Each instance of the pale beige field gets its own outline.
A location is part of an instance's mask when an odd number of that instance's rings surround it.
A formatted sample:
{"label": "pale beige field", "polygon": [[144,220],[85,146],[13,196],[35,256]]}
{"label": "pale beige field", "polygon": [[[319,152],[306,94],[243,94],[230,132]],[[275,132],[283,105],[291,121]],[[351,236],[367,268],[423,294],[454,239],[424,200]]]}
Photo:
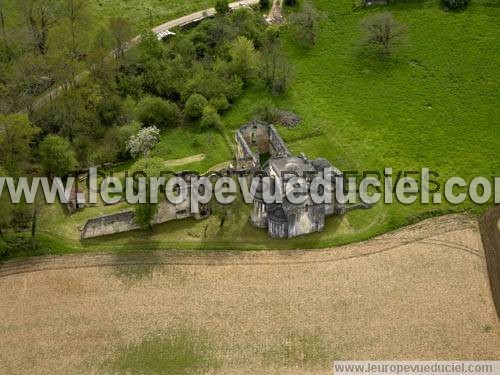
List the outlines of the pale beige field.
{"label": "pale beige field", "polygon": [[137,253],[127,255],[95,254],[50,257],[6,263],[0,269],[0,373],[86,373],[114,372],[103,364],[112,362],[126,347],[151,337],[167,337],[174,332],[189,332],[194,341],[203,339],[218,366],[209,371],[228,374],[281,373],[331,373],[331,362],[336,359],[500,359],[500,327],[494,309],[488,282],[483,251],[476,221],[468,216],[454,215],[430,220],[363,243],[326,250],[275,252],[171,252]]}

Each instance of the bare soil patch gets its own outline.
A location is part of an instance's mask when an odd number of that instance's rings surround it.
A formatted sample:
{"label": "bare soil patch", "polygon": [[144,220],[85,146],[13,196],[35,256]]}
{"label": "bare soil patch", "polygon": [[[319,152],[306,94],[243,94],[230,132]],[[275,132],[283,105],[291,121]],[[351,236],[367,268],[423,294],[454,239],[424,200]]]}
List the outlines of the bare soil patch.
{"label": "bare soil patch", "polygon": [[165,161],[165,166],[169,168],[171,168],[186,165],[191,163],[203,161],[206,157],[206,155],[204,154],[196,154],[198,155],[193,155],[185,158],[169,160]]}
{"label": "bare soil patch", "polygon": [[[497,359],[500,354],[500,332],[487,277],[486,264],[477,221],[463,214],[432,219],[363,243],[323,250],[244,252],[191,252],[187,251],[141,252],[126,254],[90,254],[37,258],[5,263],[0,269],[0,288],[2,296],[0,307],[0,373],[77,373],[100,372],[112,365],[122,371],[125,361],[135,363],[143,356],[151,356],[147,348],[151,342],[165,342],[175,346],[174,332],[189,332],[182,344],[183,351],[193,356],[199,346],[209,350],[202,355],[218,364],[211,369],[217,373],[331,373],[331,361],[336,359]],[[203,345],[197,343],[203,336]]]}

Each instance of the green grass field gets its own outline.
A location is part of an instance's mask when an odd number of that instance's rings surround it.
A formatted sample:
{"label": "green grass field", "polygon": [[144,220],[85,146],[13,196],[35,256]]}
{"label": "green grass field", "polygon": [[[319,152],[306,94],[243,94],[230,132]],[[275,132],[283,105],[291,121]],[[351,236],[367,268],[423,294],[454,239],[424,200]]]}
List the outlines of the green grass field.
{"label": "green grass field", "polygon": [[169,0],[144,0],[140,1],[130,0],[93,0],[89,3],[94,12],[99,18],[104,20],[118,15],[130,20],[138,29],[151,28],[172,19],[214,6],[214,1],[208,0],[191,0],[187,1]]}
{"label": "green grass field", "polygon": [[[207,8],[213,7],[215,1],[207,0],[191,0],[187,1],[169,0],[91,0],[87,2],[87,12],[92,19],[89,23],[96,30],[84,30],[87,32],[97,31],[99,26],[107,26],[109,19],[113,17],[122,17],[128,19],[136,29],[138,31],[144,29],[153,27],[177,17],[189,14]],[[18,2],[14,0],[6,0],[4,5],[4,10],[7,26],[14,26],[23,22]],[[13,13],[17,17],[12,17]]]}
{"label": "green grass field", "polygon": [[[500,84],[500,5],[490,0],[475,0],[465,12],[445,12],[437,1],[396,1],[389,5],[363,9],[354,8],[353,0],[315,0],[314,4],[323,13],[317,45],[309,51],[296,46],[290,35],[285,34],[285,49],[293,64],[295,80],[288,94],[278,98],[256,89],[245,94],[224,118],[226,133],[224,137],[215,133],[195,134],[185,128],[172,130],[165,134],[155,154],[168,160],[204,153],[206,157],[203,161],[178,168],[205,171],[212,166],[230,159],[234,130],[249,120],[256,106],[262,101],[271,100],[277,107],[296,112],[304,121],[294,130],[279,128],[280,132],[294,153],[303,152],[310,157],[325,157],[342,170],[381,171],[387,166],[397,170],[418,170],[424,166],[439,173],[441,182],[452,176],[460,176],[469,181],[476,176],[492,177],[500,172],[500,95],[498,91]],[[329,218],[324,232],[290,240],[278,241],[270,239],[265,231],[256,229],[249,223],[250,206],[240,210],[239,215],[230,218],[223,230],[219,230],[217,219],[213,218],[203,221],[188,220],[169,223],[156,227],[153,233],[138,232],[79,242],[78,229],[89,218],[118,208],[92,208],[68,218],[54,217],[54,207],[46,209],[40,224],[41,235],[55,252],[70,248],[74,251],[114,250],[119,251],[141,248],[219,248],[244,249],[324,247],[362,240],[429,216],[464,210],[480,213],[485,209],[468,201],[462,205],[380,204],[370,210],[353,212],[342,218]],[[382,59],[373,51],[360,43],[362,35],[360,21],[374,12],[390,10],[397,19],[408,27],[407,38],[390,59]],[[110,8],[113,2],[105,2]]]}

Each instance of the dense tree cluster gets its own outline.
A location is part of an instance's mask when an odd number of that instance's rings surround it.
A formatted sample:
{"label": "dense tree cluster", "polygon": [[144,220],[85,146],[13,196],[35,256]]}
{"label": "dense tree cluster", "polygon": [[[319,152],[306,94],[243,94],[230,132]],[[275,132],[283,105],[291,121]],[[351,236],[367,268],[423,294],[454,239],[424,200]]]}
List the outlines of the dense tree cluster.
{"label": "dense tree cluster", "polygon": [[[268,27],[260,13],[249,8],[228,11],[226,0],[217,2],[218,14],[189,30],[185,30],[166,41],[161,41],[150,31],[143,32],[137,47],[129,48],[135,33],[130,23],[121,17],[114,18],[94,36],[89,31],[88,23],[92,21],[85,0],[19,0],[16,6],[5,7],[4,2],[0,0],[0,161],[1,173],[11,176],[46,174],[50,176],[65,175],[74,169],[134,158],[147,158],[162,129],[189,125],[203,131],[208,128],[222,129],[222,116],[248,87],[261,86],[279,94],[285,91],[290,81],[289,66],[282,52],[278,29]],[[12,224],[15,218],[31,218],[32,212],[23,208],[4,209],[5,202],[0,201],[4,215],[0,224],[0,229]],[[56,95],[50,99],[42,95],[56,88]]]}

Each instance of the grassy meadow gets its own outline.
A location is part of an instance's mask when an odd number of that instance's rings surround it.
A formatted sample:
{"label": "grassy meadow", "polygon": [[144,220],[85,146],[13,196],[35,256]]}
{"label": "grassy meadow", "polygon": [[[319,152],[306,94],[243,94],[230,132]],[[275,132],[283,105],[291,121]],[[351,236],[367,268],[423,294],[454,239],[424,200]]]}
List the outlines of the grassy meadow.
{"label": "grassy meadow", "polygon": [[[477,176],[492,177],[500,172],[500,94],[498,90],[500,86],[500,5],[490,0],[474,0],[469,8],[462,12],[446,12],[437,1],[395,1],[385,7],[357,8],[352,0],[313,0],[314,4],[322,14],[316,46],[309,50],[297,46],[285,29],[285,50],[293,65],[294,82],[286,96],[276,97],[256,88],[246,93],[224,117],[225,134],[193,132],[185,128],[169,130],[153,154],[168,160],[204,153],[203,160],[177,167],[204,172],[213,166],[231,159],[234,131],[251,118],[255,108],[262,102],[271,101],[279,108],[293,111],[301,117],[302,123],[295,129],[278,128],[293,153],[304,152],[309,158],[325,157],[342,170],[383,171],[385,167],[392,167],[396,176],[398,171],[417,171],[425,166],[438,173],[441,184],[450,176],[460,176],[468,181]],[[485,209],[468,201],[461,205],[441,204],[385,205],[380,203],[372,209],[353,212],[343,217],[328,218],[325,232],[283,241],[271,240],[265,231],[254,228],[249,222],[250,206],[242,207],[220,230],[216,217],[203,221],[186,220],[157,226],[152,233],[137,232],[80,242],[78,229],[88,218],[108,213],[119,208],[91,208],[69,217],[54,214],[58,207],[45,208],[39,229],[49,248],[59,252],[63,249],[86,251],[161,248],[218,248],[245,249],[326,247],[362,240],[421,219],[425,217],[464,210],[479,213]],[[367,16],[380,11],[391,11],[396,19],[407,26],[407,34],[403,43],[397,47],[390,58],[382,58],[372,49],[361,44],[362,34],[360,23]],[[189,7],[198,8],[206,1],[189,2]],[[113,1],[103,2],[102,6],[112,10]]]}

